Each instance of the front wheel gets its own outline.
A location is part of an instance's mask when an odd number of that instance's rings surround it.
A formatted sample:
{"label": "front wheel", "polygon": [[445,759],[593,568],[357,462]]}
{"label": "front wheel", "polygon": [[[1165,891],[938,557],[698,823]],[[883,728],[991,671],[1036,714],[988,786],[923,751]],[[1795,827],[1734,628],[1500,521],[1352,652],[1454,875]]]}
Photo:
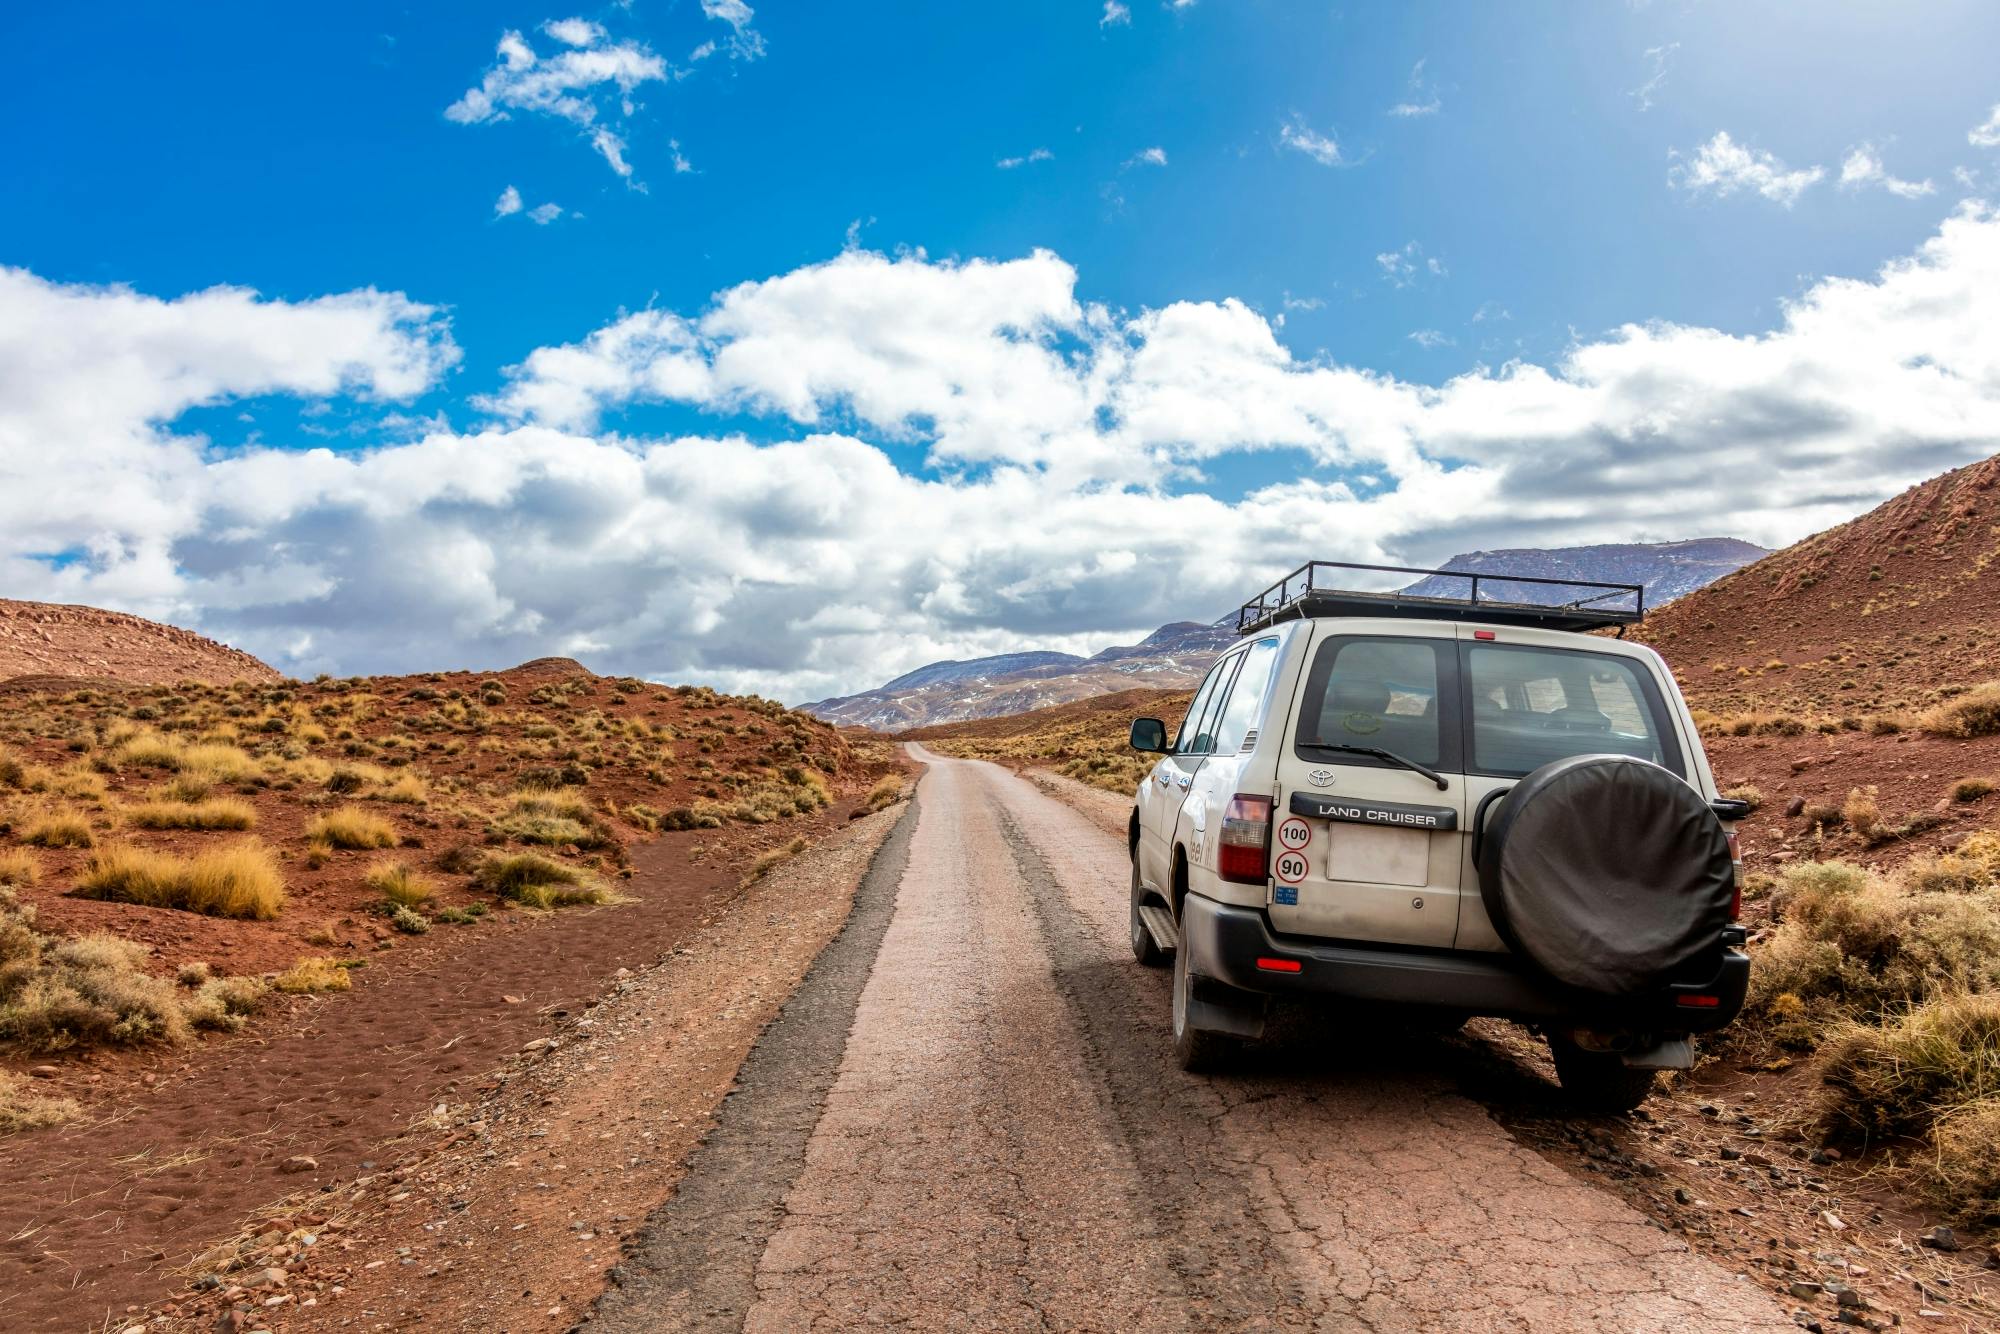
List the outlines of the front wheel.
{"label": "front wheel", "polygon": [[1132,951],[1136,961],[1143,966],[1157,968],[1167,964],[1167,952],[1160,948],[1142,919],[1140,909],[1144,901],[1144,892],[1135,855],[1131,873],[1130,900],[1130,926]]}
{"label": "front wheel", "polygon": [[1560,1085],[1571,1100],[1586,1110],[1608,1113],[1630,1112],[1640,1106],[1653,1090],[1655,1071],[1626,1066],[1617,1053],[1589,1051],[1564,1036],[1550,1033],[1549,1042]]}
{"label": "front wheel", "polygon": [[1212,1071],[1224,1064],[1237,1050],[1238,1044],[1233,1036],[1197,1029],[1190,1021],[1189,1013],[1194,979],[1190,971],[1189,950],[1184,943],[1173,952],[1172,993],[1172,1027],[1173,1049],[1176,1062],[1183,1070],[1196,1073]]}

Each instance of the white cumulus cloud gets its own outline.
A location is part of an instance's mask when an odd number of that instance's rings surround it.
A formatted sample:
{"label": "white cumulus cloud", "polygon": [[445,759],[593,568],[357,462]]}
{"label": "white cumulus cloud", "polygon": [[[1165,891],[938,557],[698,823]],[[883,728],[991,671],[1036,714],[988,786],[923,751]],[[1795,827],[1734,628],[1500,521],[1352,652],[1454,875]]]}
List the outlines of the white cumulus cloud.
{"label": "white cumulus cloud", "polygon": [[545,23],[544,28],[564,48],[544,58],[517,30],[504,31],[497,48],[498,60],[480,82],[445,109],[446,118],[464,125],[506,120],[516,113],[551,116],[573,124],[620,177],[631,178],[633,169],[623,156],[627,142],[615,126],[635,112],[634,94],[643,84],[667,79],[667,63],[638,42],[614,42],[601,26],[578,18]]}
{"label": "white cumulus cloud", "polygon": [[1879,154],[1871,144],[1862,144],[1850,150],[1843,160],[1839,181],[1841,187],[1848,190],[1870,187],[1879,188],[1904,199],[1920,198],[1935,193],[1935,185],[1928,179],[1917,181],[1904,180],[1888,173]]}
{"label": "white cumulus cloud", "polygon": [[1344,153],[1340,145],[1332,135],[1317,132],[1296,116],[1281,125],[1280,141],[1283,146],[1301,152],[1324,166],[1346,166],[1354,164]]}
{"label": "white cumulus cloud", "polygon": [[517,188],[510,184],[503,191],[496,201],[494,211],[496,216],[508,216],[522,211],[523,201]]}
{"label": "white cumulus cloud", "polygon": [[1130,24],[1130,8],[1118,0],[1105,0],[1099,25],[1101,27]]}
{"label": "white cumulus cloud", "polygon": [[[1970,202],[1910,254],[1868,274],[1817,281],[1761,333],[1642,321],[1576,340],[1558,361],[1479,367],[1435,385],[1291,351],[1267,318],[1238,300],[1189,300],[1128,312],[1092,302],[1059,255],[953,260],[859,250],[722,291],[690,309],[627,311],[574,341],[525,349],[490,402],[345,448],[215,447],[184,414],[284,395],[406,401],[436,387],[458,356],[439,312],[406,296],[365,290],[285,303],[228,287],[167,298],[0,271],[0,580],[15,595],[106,604],[198,625],[301,673],[496,665],[573,650],[599,667],[805,699],[871,685],[925,660],[1046,645],[1093,649],[1175,618],[1215,615],[1304,554],[1416,564],[1479,547],[1733,534],[1779,544],[1846,518],[1925,476],[2000,448],[2000,214]],[[1204,494],[1199,478],[1215,458],[1299,450],[1240,499]],[[650,402],[684,407],[673,433],[637,433],[624,410]]]}
{"label": "white cumulus cloud", "polygon": [[1825,177],[1823,167],[1792,169],[1769,152],[1741,145],[1725,131],[1721,131],[1693,152],[1692,156],[1673,155],[1678,159],[1669,174],[1670,182],[1695,194],[1709,193],[1721,198],[1746,189],[1789,208],[1803,192]]}
{"label": "white cumulus cloud", "polygon": [[1967,140],[1972,146],[1989,148],[2000,147],[2000,104],[1996,104],[1984,122],[1967,131]]}

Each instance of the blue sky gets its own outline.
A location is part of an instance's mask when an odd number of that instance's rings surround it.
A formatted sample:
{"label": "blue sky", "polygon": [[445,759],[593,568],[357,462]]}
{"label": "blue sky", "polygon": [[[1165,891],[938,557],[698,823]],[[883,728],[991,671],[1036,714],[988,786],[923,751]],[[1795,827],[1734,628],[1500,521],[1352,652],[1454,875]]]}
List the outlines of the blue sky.
{"label": "blue sky", "polygon": [[[1344,6],[1228,0],[870,6],[635,0],[628,6],[104,6],[8,10],[0,25],[14,68],[0,92],[0,263],[32,278],[54,321],[113,316],[105,283],[167,304],[220,285],[254,291],[268,315],[346,294],[378,323],[324,356],[245,373],[220,324],[175,342],[160,384],[121,424],[47,422],[45,430],[107,433],[162,467],[157,524],[101,496],[0,554],[19,593],[107,601],[204,625],[294,666],[406,667],[417,652],[490,660],[548,638],[621,667],[793,693],[860,685],[931,656],[1043,643],[1085,648],[1211,604],[1276,563],[1330,552],[1310,538],[1268,557],[1236,527],[1232,559],[1197,578],[1119,585],[1128,550],[1105,555],[1104,531],[1212,522],[1267,524],[1282,500],[1377,525],[1354,550],[1426,560],[1496,541],[1727,534],[1786,541],[1939,468],[1986,452],[1984,363],[1955,371],[1976,412],[1880,455],[1861,427],[1829,446],[1823,422],[1865,415],[1820,404],[1768,427],[1807,457],[1837,456],[1826,485],[1744,504],[1692,485],[1673,506],[1623,503],[1648,489],[1608,472],[1542,513],[1499,522],[1510,450],[1546,451],[1535,430],[1492,429],[1484,388],[1547,420],[1510,362],[1575,386],[1577,349],[1602,348],[1629,385],[1672,381],[1719,393],[1688,338],[1634,349],[1627,323],[1752,339],[1785,329],[1793,304],[1941,243],[1968,208],[1948,285],[1983,257],[1997,153],[1979,134],[1999,96],[2000,9],[1976,3],[1890,6],[1682,3]],[[215,545],[219,524],[246,524],[213,490],[250,461],[297,489],[314,447],[351,459],[354,483],[423,433],[564,431],[533,470],[692,435],[778,449],[831,432],[973,509],[995,481],[1101,503],[1092,540],[1047,570],[995,537],[928,578],[915,555],[832,631],[803,630],[780,649],[581,621],[496,577],[443,617],[460,630],[357,640],[342,597],[392,595],[329,541],[328,495],[273,500],[261,575]],[[1147,384],[1162,425],[1147,433],[1130,396],[1091,400],[1101,430],[1005,448],[1056,389],[1023,408],[958,362],[945,399],[867,379],[910,351],[829,351],[788,399],[777,368],[722,375],[723,347],[766,317],[794,321],[774,356],[795,359],[798,328],[895,326],[919,276],[944,313],[971,308],[940,292],[985,262],[1028,264],[1051,254],[1071,284],[1028,314],[995,313],[991,342],[1029,341],[1071,369],[1168,342],[1143,321],[1179,309],[1201,327]],[[528,360],[647,310],[699,322],[702,389],[598,384],[588,414],[508,405]],[[485,116],[461,99],[506,71],[509,31],[540,70],[567,53],[628,62],[632,81],[572,84],[566,112],[520,102]],[[1267,358],[1276,347],[1311,425],[1254,423],[1272,396],[1250,375],[1209,383],[1216,357]],[[1563,436],[1609,431],[1636,449],[1701,426],[1684,393],[1666,429],[1658,405]],[[1242,428],[1176,435],[1171,393],[1220,404],[1243,391]],[[661,579],[660,556],[609,551],[586,568],[604,580]],[[772,451],[737,462],[749,491],[775,497],[794,469]],[[987,403],[977,447],[954,446],[936,404]],[[765,314],[738,321],[719,292],[786,279]],[[322,592],[261,601],[244,591],[284,566]],[[896,524],[911,491],[850,515],[856,528]],[[85,338],[65,369],[133,370]],[[767,554],[779,544],[762,516],[729,537]],[[1398,389],[1405,407],[1355,408],[1371,382]],[[1483,500],[1442,479],[1461,472],[1502,479]],[[22,325],[21,346],[49,346],[52,329]],[[1759,401],[1797,386],[1726,386]],[[1011,591],[996,602],[963,593],[999,580]],[[680,572],[692,597],[723,576]],[[435,628],[440,609],[411,605],[410,623]],[[507,522],[535,517],[514,489]],[[49,464],[17,451],[23,478]],[[827,291],[792,302],[817,273]]]}

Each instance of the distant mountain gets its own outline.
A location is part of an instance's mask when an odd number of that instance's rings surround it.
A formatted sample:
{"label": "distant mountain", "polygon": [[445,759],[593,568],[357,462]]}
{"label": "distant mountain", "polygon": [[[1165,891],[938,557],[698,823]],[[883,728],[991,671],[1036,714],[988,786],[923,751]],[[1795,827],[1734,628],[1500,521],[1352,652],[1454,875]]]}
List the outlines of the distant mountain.
{"label": "distant mountain", "polygon": [[965,719],[997,717],[1134,688],[1180,689],[1198,683],[1215,656],[1234,639],[1234,612],[1216,623],[1178,622],[1161,627],[1138,644],[1108,648],[1090,657],[1052,652],[1027,652],[925,665],[870,692],[803,705],[804,711],[837,724],[896,731]]}
{"label": "distant mountain", "polygon": [[[1610,544],[1551,549],[1512,549],[1464,553],[1451,558],[1441,568],[1478,574],[1513,575],[1643,585],[1648,610],[1687,594],[1770,554],[1764,548],[1736,539],[1717,538],[1655,544]],[[1481,583],[1481,597],[1507,601],[1549,601],[1548,590],[1503,582]],[[1423,596],[1464,597],[1469,581],[1431,576],[1410,585],[1403,591]]]}
{"label": "distant mountain", "polygon": [[[1025,652],[928,664],[868,692],[806,704],[802,709],[827,721],[885,731],[900,731],[965,720],[995,718],[1132,689],[1184,690],[1197,684],[1217,654],[1235,640],[1235,611],[1212,623],[1178,622],[1164,626],[1136,645],[1111,647],[1087,658],[1056,652]],[[1702,539],[1688,542],[1475,552],[1456,557],[1444,568],[1645,584],[1649,608],[1686,593],[1765,555],[1763,548],[1730,539]],[[1465,596],[1465,581],[1425,579],[1407,591],[1444,596]],[[1526,591],[1499,584],[1482,588],[1482,596],[1526,600]]]}

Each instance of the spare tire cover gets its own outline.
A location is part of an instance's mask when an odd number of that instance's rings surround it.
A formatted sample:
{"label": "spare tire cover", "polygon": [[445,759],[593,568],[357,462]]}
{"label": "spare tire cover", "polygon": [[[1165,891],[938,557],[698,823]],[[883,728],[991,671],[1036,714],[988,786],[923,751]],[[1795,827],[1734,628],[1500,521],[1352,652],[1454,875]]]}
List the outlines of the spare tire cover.
{"label": "spare tire cover", "polygon": [[1729,920],[1735,889],[1732,857],[1724,829],[1700,793],[1665,768],[1626,755],[1583,755],[1556,761],[1529,774],[1503,799],[1484,836],[1479,869],[1481,893],[1489,916],[1504,941],[1557,981],[1597,995],[1620,996],[1656,988],[1696,956],[1717,950],[1719,933]]}

